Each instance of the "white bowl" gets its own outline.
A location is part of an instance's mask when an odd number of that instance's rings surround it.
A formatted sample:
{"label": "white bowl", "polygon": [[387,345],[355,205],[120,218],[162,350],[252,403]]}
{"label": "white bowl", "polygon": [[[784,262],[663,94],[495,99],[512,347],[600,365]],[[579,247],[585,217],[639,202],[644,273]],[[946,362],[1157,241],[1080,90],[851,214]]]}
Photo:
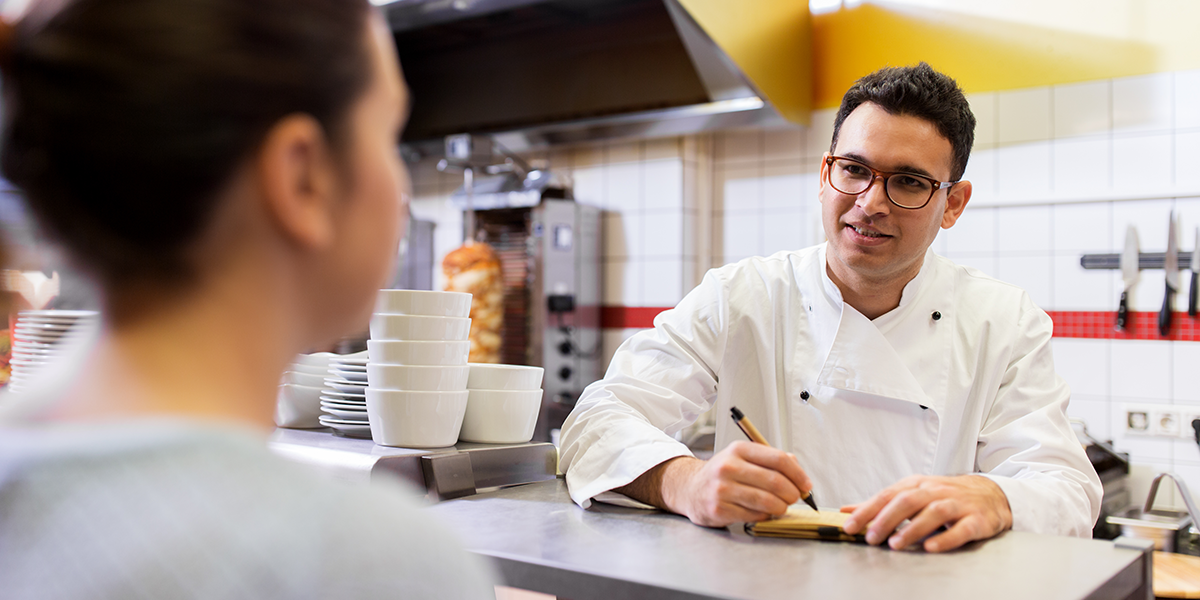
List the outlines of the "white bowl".
{"label": "white bowl", "polygon": [[468,389],[495,390],[540,390],[544,372],[543,367],[482,363],[469,363],[470,373],[467,385]]}
{"label": "white bowl", "polygon": [[367,380],[370,387],[381,389],[427,391],[460,391],[465,389],[469,371],[468,365],[452,366],[396,365],[367,363]]}
{"label": "white bowl", "polygon": [[371,362],[379,364],[424,365],[450,365],[459,366],[467,364],[470,347],[470,341],[416,341],[394,340],[368,340],[367,345]]}
{"label": "white bowl", "polygon": [[372,436],[377,445],[417,448],[431,448],[453,446],[457,441],[467,404],[467,391],[443,392],[388,390],[367,388],[367,408]]}
{"label": "white bowl", "polygon": [[467,340],[469,335],[471,318],[423,316],[381,313],[375,313],[370,320],[370,337],[374,340],[458,341]]}
{"label": "white bowl", "polygon": [[278,388],[276,408],[274,417],[276,426],[290,428],[317,428],[322,426],[318,420],[321,415],[320,404],[321,388],[294,384],[285,383]]}
{"label": "white bowl", "polygon": [[463,441],[486,443],[523,443],[531,440],[540,410],[543,392],[539,389],[533,390],[492,390],[470,389],[469,393],[467,407],[459,437]]}
{"label": "white bowl", "polygon": [[324,385],[324,381],[328,376],[328,374],[320,374],[292,371],[288,371],[283,374],[283,379],[282,383],[304,385],[302,386],[321,387]]}
{"label": "white bowl", "polygon": [[377,297],[375,312],[380,313],[435,316],[454,317],[469,317],[472,298],[472,294],[459,292],[385,289],[380,291]]}

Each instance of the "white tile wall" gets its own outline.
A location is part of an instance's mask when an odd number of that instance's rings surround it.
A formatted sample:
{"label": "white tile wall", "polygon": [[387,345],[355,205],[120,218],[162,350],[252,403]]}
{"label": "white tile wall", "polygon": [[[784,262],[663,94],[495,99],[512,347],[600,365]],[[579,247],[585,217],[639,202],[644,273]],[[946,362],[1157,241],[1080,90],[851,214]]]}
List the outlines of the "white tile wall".
{"label": "white tile wall", "polygon": [[1050,87],[1043,87],[1002,92],[998,93],[998,124],[997,139],[1000,144],[1008,144],[1043,141],[1051,138],[1052,128],[1051,110],[1052,106]]}

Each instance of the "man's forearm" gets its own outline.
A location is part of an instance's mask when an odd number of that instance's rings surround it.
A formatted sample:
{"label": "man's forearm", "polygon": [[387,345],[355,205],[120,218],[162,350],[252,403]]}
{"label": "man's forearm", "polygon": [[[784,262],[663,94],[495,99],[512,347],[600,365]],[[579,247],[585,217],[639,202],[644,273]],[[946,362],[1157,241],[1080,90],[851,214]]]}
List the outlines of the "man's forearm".
{"label": "man's forearm", "polygon": [[670,459],[650,469],[629,484],[612,490],[649,505],[673,512],[680,512],[674,499],[678,484],[682,479],[702,465],[703,461],[689,456],[678,456]]}

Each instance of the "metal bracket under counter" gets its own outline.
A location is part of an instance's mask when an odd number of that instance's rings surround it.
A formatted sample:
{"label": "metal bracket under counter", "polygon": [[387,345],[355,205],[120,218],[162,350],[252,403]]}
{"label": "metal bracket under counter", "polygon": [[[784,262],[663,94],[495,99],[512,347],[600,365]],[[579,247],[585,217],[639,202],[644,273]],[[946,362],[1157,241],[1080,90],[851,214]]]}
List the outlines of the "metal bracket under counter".
{"label": "metal bracket under counter", "polygon": [[360,483],[368,483],[378,477],[398,477],[426,492],[431,500],[441,500],[471,495],[478,491],[525,483],[556,479],[558,467],[557,449],[550,443],[532,443],[505,445],[462,443],[452,447],[435,449],[394,448],[376,445],[372,440],[345,437],[331,434],[328,430],[301,430],[280,428],[275,431],[267,442],[271,450],[282,456],[314,467],[338,479]]}
{"label": "metal bracket under counter", "polygon": [[[1079,263],[1085,269],[1099,269],[1116,270],[1120,269],[1120,253],[1102,253],[1098,254],[1083,254]],[[1156,253],[1139,253],[1139,270],[1156,269],[1164,269],[1166,252],[1158,252]],[[1178,270],[1190,270],[1192,252],[1180,250],[1177,257]]]}

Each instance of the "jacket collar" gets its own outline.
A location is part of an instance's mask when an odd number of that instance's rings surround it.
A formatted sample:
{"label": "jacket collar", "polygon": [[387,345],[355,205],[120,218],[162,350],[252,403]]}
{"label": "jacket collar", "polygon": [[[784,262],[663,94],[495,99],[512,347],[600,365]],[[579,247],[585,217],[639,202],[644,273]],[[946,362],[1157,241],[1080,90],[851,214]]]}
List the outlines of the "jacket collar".
{"label": "jacket collar", "polygon": [[[923,314],[933,298],[949,299],[948,290],[940,290],[935,272],[938,259],[931,251],[927,251],[921,270],[904,288],[899,306],[874,321],[868,319],[858,311],[844,302],[840,291],[828,275],[825,260],[826,246],[822,245],[816,266],[820,272],[824,292],[832,310],[828,316],[837,318],[837,330],[817,381],[819,385],[897,399],[928,407],[940,407],[944,404],[940,393],[945,372],[914,372],[908,365],[931,363],[919,359],[918,354],[941,354],[946,328],[953,325],[948,321],[930,330],[929,317]],[[904,340],[899,351],[889,340]]]}

